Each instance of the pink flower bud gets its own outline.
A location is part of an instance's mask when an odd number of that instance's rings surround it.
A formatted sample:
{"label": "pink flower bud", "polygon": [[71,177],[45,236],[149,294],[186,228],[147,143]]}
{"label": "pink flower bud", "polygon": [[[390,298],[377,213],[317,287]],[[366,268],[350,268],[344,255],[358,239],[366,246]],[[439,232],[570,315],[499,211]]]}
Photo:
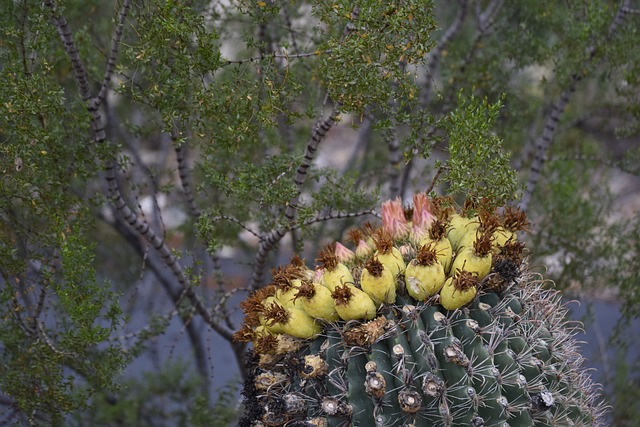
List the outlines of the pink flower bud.
{"label": "pink flower bud", "polygon": [[364,258],[368,256],[373,252],[373,248],[365,241],[361,239],[358,243],[357,247],[355,252],[357,257],[362,258]]}
{"label": "pink flower bud", "polygon": [[345,246],[338,242],[336,242],[335,247],[335,254],[341,262],[351,261],[354,257],[355,259],[355,253]]}
{"label": "pink flower bud", "polygon": [[382,212],[382,228],[394,239],[401,239],[409,233],[409,226],[404,214],[404,211],[401,200],[399,197],[394,200],[389,200],[383,203],[381,208]]}
{"label": "pink flower bud", "polygon": [[427,230],[435,218],[435,216],[432,212],[430,202],[427,193],[416,193],[413,198],[414,207],[412,221],[412,236],[414,236],[414,240],[419,239],[426,235]]}

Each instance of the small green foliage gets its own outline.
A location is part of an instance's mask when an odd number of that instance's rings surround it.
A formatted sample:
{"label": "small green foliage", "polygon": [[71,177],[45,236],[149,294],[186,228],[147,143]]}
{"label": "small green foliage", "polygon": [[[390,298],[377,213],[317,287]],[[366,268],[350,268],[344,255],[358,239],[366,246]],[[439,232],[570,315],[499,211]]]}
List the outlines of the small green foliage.
{"label": "small green foliage", "polygon": [[[414,82],[414,76],[404,67],[408,64],[421,64],[433,44],[431,34],[435,27],[432,0],[419,0],[404,2],[392,2],[376,0],[369,0],[359,4],[357,8],[350,2],[339,1],[318,2],[315,7],[315,13],[332,31],[332,37],[325,46],[320,47],[320,76],[333,100],[341,103],[344,111],[362,112],[368,105],[386,105],[393,99],[397,101],[410,100],[418,96],[418,89]],[[396,91],[389,90],[392,84],[396,85]]]}
{"label": "small green foliage", "polygon": [[509,201],[517,198],[518,185],[516,173],[510,166],[508,153],[502,150],[502,140],[493,132],[492,127],[498,118],[503,101],[498,101],[492,104],[486,99],[481,100],[474,96],[467,96],[462,91],[458,95],[458,107],[448,115],[445,125],[449,139],[449,159],[446,165],[447,172],[446,180],[449,185],[448,193],[452,195],[466,194],[487,198],[496,206],[504,204]]}
{"label": "small green foliage", "polygon": [[220,392],[217,400],[212,403],[201,393],[202,379],[195,374],[185,362],[175,361],[152,371],[146,371],[137,377],[122,379],[120,389],[114,392],[99,392],[92,398],[93,404],[91,408],[83,413],[78,413],[71,416],[67,425],[74,426],[99,425],[109,425],[118,424],[143,427],[170,426],[230,426],[237,416],[236,406],[238,387],[236,380],[224,386]]}

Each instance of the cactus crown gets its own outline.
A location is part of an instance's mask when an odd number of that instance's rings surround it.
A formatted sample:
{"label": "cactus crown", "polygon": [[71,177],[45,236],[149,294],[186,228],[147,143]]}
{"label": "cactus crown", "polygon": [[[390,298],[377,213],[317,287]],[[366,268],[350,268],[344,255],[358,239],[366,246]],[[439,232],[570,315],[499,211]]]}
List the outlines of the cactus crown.
{"label": "cactus crown", "polygon": [[447,222],[439,217],[436,217],[436,219],[431,225],[429,229],[429,237],[433,240],[439,240],[446,235],[447,227]]}
{"label": "cactus crown", "polygon": [[[318,256],[319,269],[314,276],[296,256],[288,266],[274,270],[274,284],[253,293],[241,306],[246,315],[245,325],[235,335],[236,340],[254,343],[248,357],[244,393],[246,410],[239,427],[418,426],[541,426],[600,425],[604,406],[597,402],[598,390],[581,366],[583,361],[572,338],[572,326],[565,321],[559,293],[546,289],[544,282],[529,272],[523,254],[524,244],[511,237],[498,246],[499,225],[510,231],[527,226],[525,213],[507,206],[500,225],[479,200],[466,203],[466,210],[479,212],[482,229],[473,242],[475,250],[492,259],[491,270],[468,270],[466,261],[456,263],[434,252],[435,243],[420,246],[410,234],[423,235],[428,232],[445,238],[446,218],[454,213],[451,203],[443,198],[428,199],[425,193],[414,198],[414,210],[408,213],[397,199],[383,205],[383,225],[377,229],[370,224],[349,232],[350,241],[359,247],[353,252],[340,244],[327,245]],[[397,270],[391,289],[377,290],[378,282],[364,282],[365,269],[374,276],[386,267],[389,258]],[[286,304],[275,288],[292,287],[292,278],[300,279],[294,299],[302,304]],[[379,254],[375,254],[364,240],[374,237]],[[388,255],[395,247],[404,259]],[[378,258],[386,255],[385,265]]]}
{"label": "cactus crown", "polygon": [[432,265],[437,262],[437,254],[434,248],[433,242],[428,243],[428,244],[421,246],[418,250],[416,257],[417,264],[423,266],[428,266]]}
{"label": "cactus crown", "polygon": [[366,263],[365,267],[373,277],[380,277],[384,268],[383,264],[379,261],[377,257],[373,257]]}
{"label": "cactus crown", "polygon": [[327,270],[333,270],[338,266],[339,260],[335,253],[335,242],[334,244],[330,244],[324,247],[319,254],[316,261],[319,265]]}

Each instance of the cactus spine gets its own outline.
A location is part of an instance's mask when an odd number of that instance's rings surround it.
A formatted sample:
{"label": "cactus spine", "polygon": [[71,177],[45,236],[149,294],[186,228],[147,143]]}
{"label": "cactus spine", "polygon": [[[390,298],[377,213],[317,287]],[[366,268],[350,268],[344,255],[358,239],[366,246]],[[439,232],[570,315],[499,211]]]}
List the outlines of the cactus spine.
{"label": "cactus spine", "polygon": [[[597,401],[598,390],[581,366],[583,361],[572,338],[572,326],[565,321],[559,293],[545,288],[544,281],[530,273],[522,256],[523,243],[517,241],[516,231],[527,226],[523,212],[507,207],[501,219],[485,208],[477,215],[479,227],[471,226],[475,238],[465,237],[466,244],[453,253],[451,272],[446,271],[435,249],[449,218],[459,218],[459,214],[441,206],[442,200],[431,200],[424,194],[415,195],[413,212],[407,218],[399,200],[383,203],[381,229],[372,231],[371,226],[350,233],[355,252],[337,243],[324,249],[317,260],[325,274],[311,274],[298,259],[274,273],[275,283],[254,293],[242,305],[247,320],[235,339],[252,343],[244,392],[246,411],[239,425],[243,427],[282,426],[315,427],[344,426],[474,426],[599,426],[603,408]],[[285,308],[276,301],[279,294],[296,304]],[[488,273],[473,257],[490,259]],[[379,261],[381,254],[392,254],[390,263]],[[378,246],[375,252],[365,240],[369,236]],[[453,233],[460,243],[464,235]]]}

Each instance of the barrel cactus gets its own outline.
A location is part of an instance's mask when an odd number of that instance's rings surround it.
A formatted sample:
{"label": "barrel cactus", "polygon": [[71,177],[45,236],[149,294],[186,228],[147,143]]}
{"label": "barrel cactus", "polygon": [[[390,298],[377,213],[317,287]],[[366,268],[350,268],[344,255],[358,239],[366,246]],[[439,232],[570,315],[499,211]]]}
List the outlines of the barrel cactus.
{"label": "barrel cactus", "polygon": [[528,269],[523,244],[516,235],[528,225],[523,211],[509,207],[497,210],[480,202],[468,202],[459,212],[450,199],[415,194],[412,207],[406,209],[398,199],[382,204],[382,226],[367,224],[348,233],[353,250],[338,242],[326,247],[319,254],[313,271],[295,256],[289,265],[274,270],[272,283],[249,296],[242,304],[246,320],[236,339],[254,344],[247,361],[247,376],[244,387],[245,413],[239,426],[573,426],[599,425],[603,409],[598,400],[598,390],[582,367],[582,360],[573,338],[575,326],[567,323],[559,294]]}

